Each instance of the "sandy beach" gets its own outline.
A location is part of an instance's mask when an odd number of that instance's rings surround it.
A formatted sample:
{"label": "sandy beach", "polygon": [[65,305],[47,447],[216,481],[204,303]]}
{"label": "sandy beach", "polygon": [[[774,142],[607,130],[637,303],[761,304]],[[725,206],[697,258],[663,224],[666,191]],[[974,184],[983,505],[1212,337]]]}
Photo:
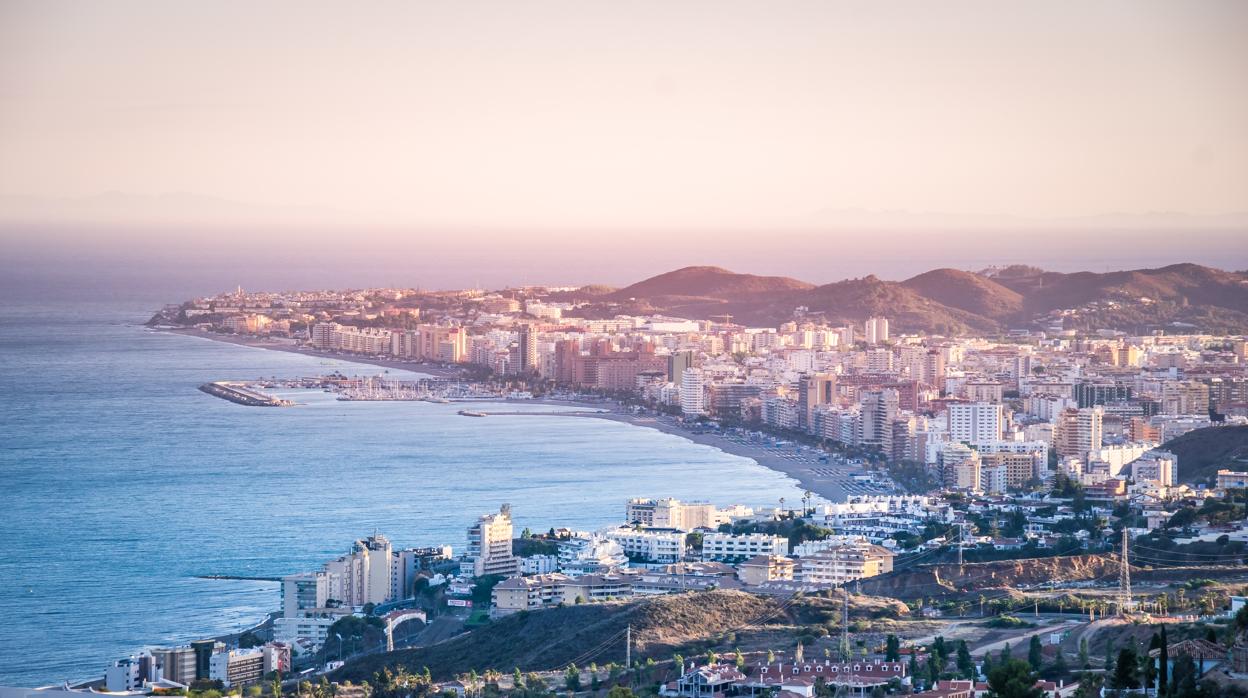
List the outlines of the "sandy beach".
{"label": "sandy beach", "polygon": [[[782,447],[768,446],[762,443],[734,439],[717,432],[689,429],[672,417],[635,414],[621,410],[615,402],[572,401],[551,399],[537,402],[592,410],[554,413],[559,416],[605,419],[657,430],[722,450],[727,453],[752,459],[764,467],[784,474],[798,481],[801,487],[831,502],[845,501],[848,495],[881,493],[853,481],[852,475],[862,473],[861,469],[832,460],[828,463],[819,462],[816,451],[802,450],[792,444]],[[165,331],[243,346],[296,353],[315,357],[400,370],[415,371],[438,377],[451,378],[461,375],[460,369],[437,365],[315,351],[288,341],[219,334],[192,329],[170,329]],[[523,413],[490,412],[492,417],[527,416]],[[794,506],[799,502],[786,502],[786,506]],[[534,413],[550,417],[552,413]]]}

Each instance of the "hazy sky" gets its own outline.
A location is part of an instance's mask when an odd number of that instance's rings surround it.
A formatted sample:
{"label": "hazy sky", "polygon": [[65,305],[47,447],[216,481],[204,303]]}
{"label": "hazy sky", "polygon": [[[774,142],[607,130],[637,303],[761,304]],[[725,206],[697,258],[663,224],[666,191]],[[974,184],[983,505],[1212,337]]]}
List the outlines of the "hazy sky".
{"label": "hazy sky", "polygon": [[[1206,215],[1248,212],[1248,2],[863,1],[416,1],[355,3],[0,0],[0,219],[100,225],[87,242],[137,244],[141,238],[103,231],[104,224],[200,223],[195,234],[165,229],[160,239],[198,245],[215,224],[247,222],[256,230],[318,222],[328,231],[356,229],[378,245],[428,243],[447,231],[477,231],[473,240],[541,250],[562,245],[573,231],[661,242],[688,230],[713,246],[705,256],[757,258],[757,235],[721,231],[770,231],[768,242],[804,240],[867,262],[872,241],[841,233],[849,209],[1053,218],[1167,211]],[[42,237],[9,226],[1,243],[31,247]],[[899,227],[919,230],[930,222],[920,216]],[[289,232],[257,234],[262,239],[291,240]]]}

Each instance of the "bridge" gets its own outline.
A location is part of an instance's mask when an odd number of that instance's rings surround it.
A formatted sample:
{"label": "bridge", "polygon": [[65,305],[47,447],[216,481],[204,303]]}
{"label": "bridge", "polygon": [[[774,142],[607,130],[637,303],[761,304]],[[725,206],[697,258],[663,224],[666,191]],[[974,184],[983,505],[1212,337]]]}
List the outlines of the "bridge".
{"label": "bridge", "polygon": [[381,618],[385,624],[386,644],[386,651],[390,652],[394,651],[393,630],[403,623],[413,620],[419,620],[423,623],[427,622],[427,616],[423,609],[412,608],[410,609],[398,609],[381,616]]}

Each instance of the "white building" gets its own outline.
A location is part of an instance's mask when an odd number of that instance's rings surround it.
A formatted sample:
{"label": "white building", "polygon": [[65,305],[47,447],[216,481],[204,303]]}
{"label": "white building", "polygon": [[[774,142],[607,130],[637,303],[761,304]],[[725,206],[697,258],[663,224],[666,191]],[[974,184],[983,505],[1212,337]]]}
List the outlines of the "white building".
{"label": "white building", "polygon": [[627,556],[640,561],[656,563],[672,563],[679,562],[683,556],[685,547],[685,533],[678,530],[639,530],[628,527],[604,531],[603,535],[619,544]]}
{"label": "white building", "polygon": [[788,540],[781,536],[757,533],[753,534],[737,534],[710,532],[703,535],[702,560],[726,562],[745,560],[760,555],[788,556]]}
{"label": "white building", "polygon": [[876,344],[889,341],[890,336],[889,319],[881,317],[872,317],[867,320],[864,325],[864,330],[865,338],[868,344]]}
{"label": "white building", "polygon": [[512,576],[518,574],[519,566],[518,559],[514,556],[512,548],[513,528],[510,514],[511,508],[509,504],[503,504],[499,512],[483,515],[468,529],[468,548],[466,557],[461,563],[461,574],[473,576],[495,575]]}
{"label": "white building", "polygon": [[375,535],[355,542],[351,553],[328,563],[323,567],[328,583],[328,597],[349,606],[363,606],[369,603],[378,604],[391,600],[392,566],[392,546],[384,536]]}
{"label": "white building", "polygon": [[983,442],[1000,440],[1004,424],[1003,405],[984,402],[976,403],[956,403],[948,405],[947,416],[947,432],[950,441],[968,443],[973,445]]}
{"label": "white building", "polygon": [[680,402],[682,413],[688,416],[700,416],[706,413],[704,390],[705,388],[704,378],[701,369],[690,367],[682,371],[680,391]]}

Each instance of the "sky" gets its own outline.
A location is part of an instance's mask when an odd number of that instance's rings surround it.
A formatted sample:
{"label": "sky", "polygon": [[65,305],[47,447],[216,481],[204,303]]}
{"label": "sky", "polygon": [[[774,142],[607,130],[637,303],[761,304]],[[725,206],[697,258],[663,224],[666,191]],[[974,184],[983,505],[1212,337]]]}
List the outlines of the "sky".
{"label": "sky", "polygon": [[936,266],[971,268],[1004,261],[1096,270],[1184,261],[1248,268],[1248,2],[1143,0],[1066,3],[1043,1],[656,1],[262,2],[0,0],[0,253],[21,273],[125,268],[232,286],[232,281],[296,283],[407,280],[444,288],[482,283],[621,283],[686,264],[712,263],[822,282],[870,273],[895,278]]}

